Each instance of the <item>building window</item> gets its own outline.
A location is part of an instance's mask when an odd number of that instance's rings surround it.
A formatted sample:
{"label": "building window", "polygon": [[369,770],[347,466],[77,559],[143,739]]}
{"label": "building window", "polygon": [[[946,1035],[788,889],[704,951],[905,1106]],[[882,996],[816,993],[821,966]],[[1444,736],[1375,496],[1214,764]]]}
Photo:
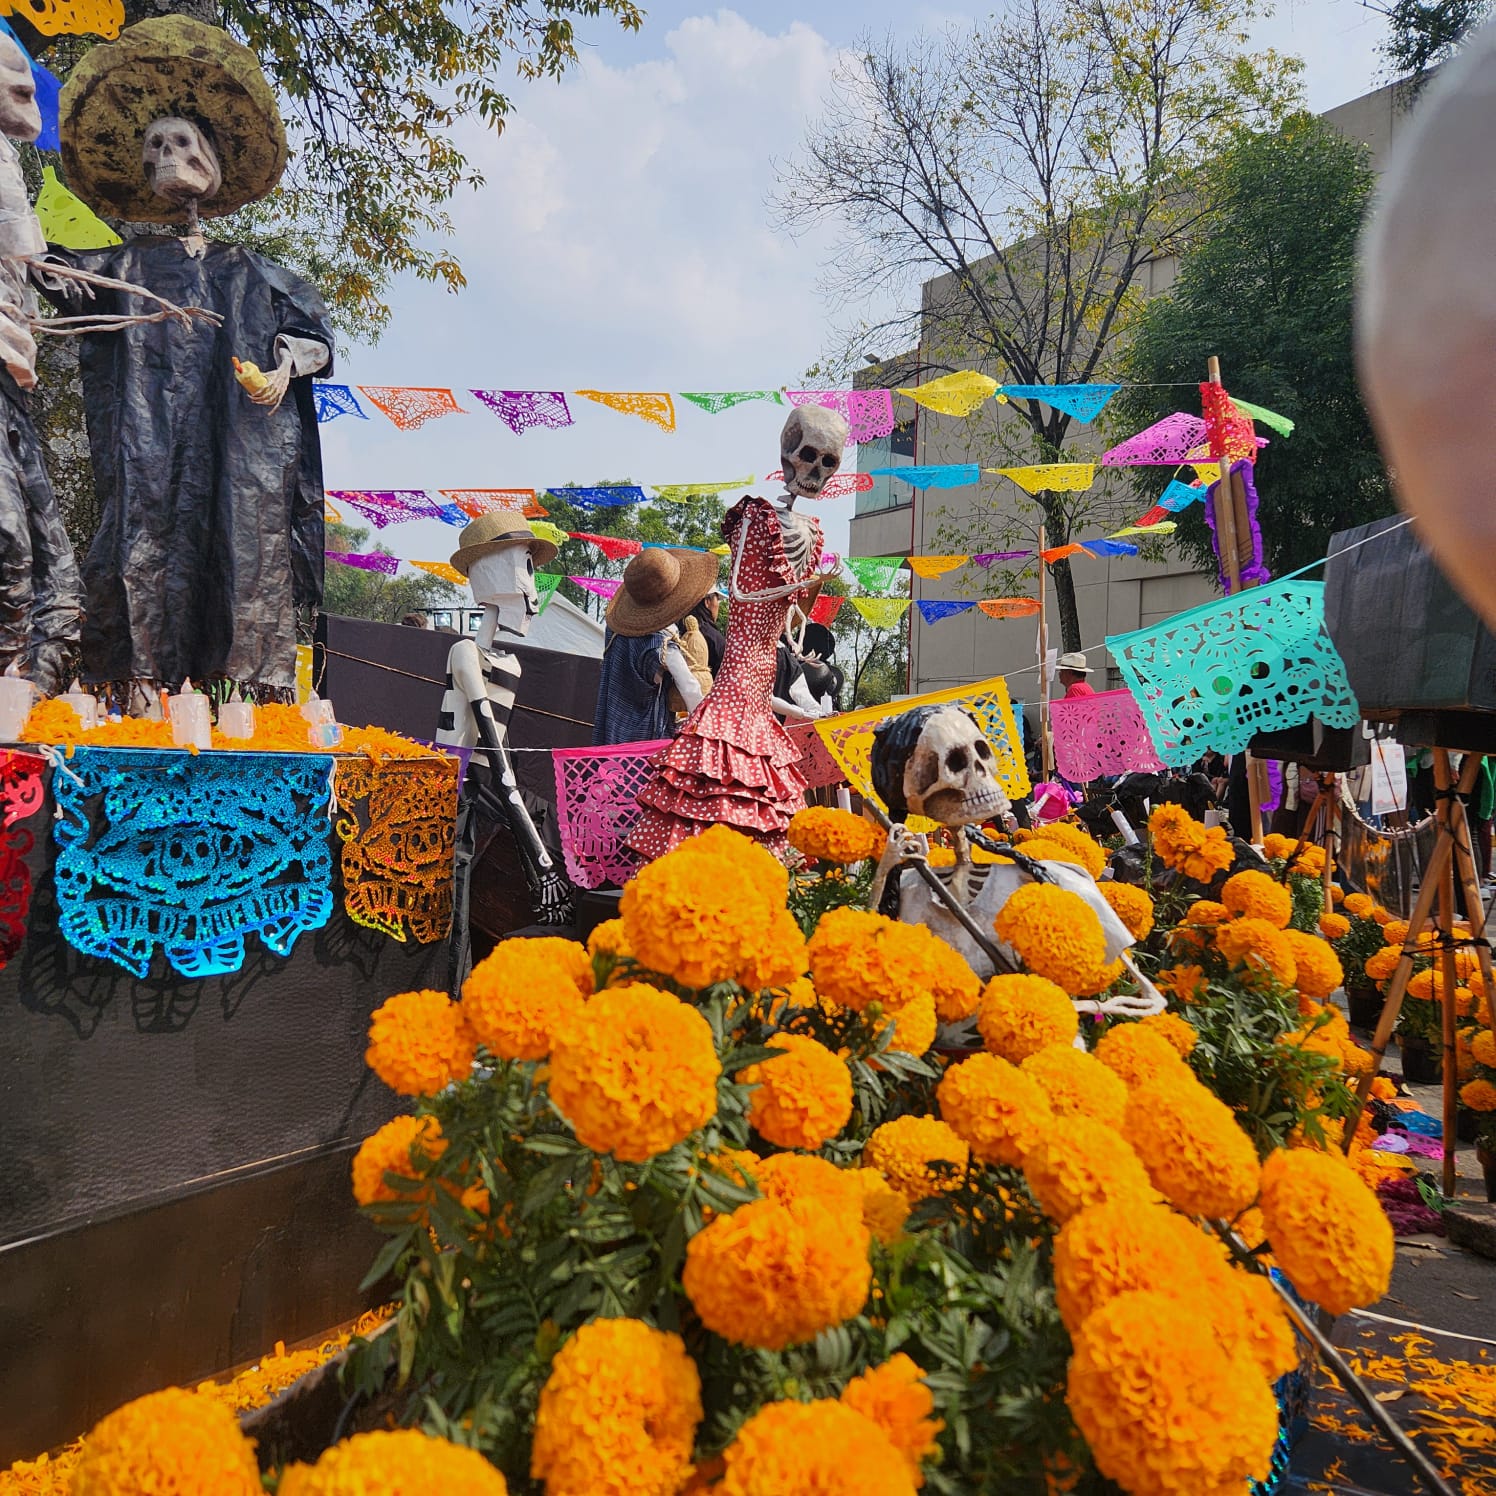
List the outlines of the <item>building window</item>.
{"label": "building window", "polygon": [[450,612],[435,612],[431,615],[432,619],[432,626],[437,628],[444,627],[450,627],[452,623],[452,616]]}
{"label": "building window", "polygon": [[[898,423],[889,436],[862,443],[858,449],[858,467],[862,471],[879,468],[909,466],[915,462],[917,439],[917,415],[911,414],[908,418]],[[855,515],[859,516],[906,506],[912,502],[912,489],[900,479],[887,476],[873,477],[873,487],[856,495]]]}

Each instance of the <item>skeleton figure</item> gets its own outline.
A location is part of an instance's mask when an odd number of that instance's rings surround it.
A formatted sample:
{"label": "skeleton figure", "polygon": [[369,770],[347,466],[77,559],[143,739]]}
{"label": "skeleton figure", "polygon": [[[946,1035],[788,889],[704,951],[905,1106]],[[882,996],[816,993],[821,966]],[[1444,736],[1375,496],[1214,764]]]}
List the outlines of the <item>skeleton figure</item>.
{"label": "skeleton figure", "polygon": [[994,774],[995,756],[974,716],[954,706],[919,707],[881,725],[875,732],[871,763],[873,788],[887,806],[894,824],[874,878],[871,905],[875,910],[888,901],[900,921],[924,924],[962,954],[983,980],[993,975],[992,961],[950,911],[934,897],[920,878],[900,878],[901,865],[928,858],[928,841],[900,823],[912,813],[949,827],[957,854],[953,870],[933,870],[981,929],[990,931],[998,913],[1016,888],[1038,879],[1078,893],[1096,913],[1105,936],[1107,962],[1120,959],[1139,984],[1139,995],[1074,1001],[1078,1011],[1137,1014],[1162,1011],[1166,1001],[1135,969],[1127,953],[1133,938],[1084,869],[1067,863],[1019,860],[977,867],[971,863],[967,828],[995,818],[1006,818],[1011,807]]}
{"label": "skeleton figure", "polygon": [[[468,880],[472,867],[499,823],[507,826],[516,844],[530,889],[537,924],[564,925],[572,921],[571,887],[539,833],[518,787],[508,746],[508,725],[522,668],[516,655],[493,647],[499,633],[523,638],[540,608],[534,577],[537,553],[542,564],[556,553],[554,545],[535,536],[521,517],[509,511],[483,515],[465,528],[451,563],[466,576],[484,612],[476,638],[464,638],[454,645],[448,657],[447,682],[437,741],[446,745],[477,749],[487,761],[490,783],[470,780],[459,816],[455,910],[460,930],[466,929]],[[454,941],[454,962],[465,960],[462,940]],[[464,971],[454,972],[457,992]]]}

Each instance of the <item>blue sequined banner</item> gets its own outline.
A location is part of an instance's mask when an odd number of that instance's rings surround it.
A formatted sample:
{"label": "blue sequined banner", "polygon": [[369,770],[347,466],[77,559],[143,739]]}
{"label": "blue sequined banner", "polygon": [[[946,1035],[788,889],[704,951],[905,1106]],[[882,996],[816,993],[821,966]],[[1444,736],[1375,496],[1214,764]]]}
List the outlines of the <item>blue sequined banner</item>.
{"label": "blue sequined banner", "polygon": [[138,977],[146,977],[158,949],[181,976],[196,978],[235,972],[244,964],[246,937],[255,933],[278,955],[287,955],[300,934],[326,925],[333,908],[329,808],[332,760],[329,756],[275,753],[193,754],[150,750],[78,747],[52,776],[57,807],[55,876],[62,934],[80,953],[114,961]]}

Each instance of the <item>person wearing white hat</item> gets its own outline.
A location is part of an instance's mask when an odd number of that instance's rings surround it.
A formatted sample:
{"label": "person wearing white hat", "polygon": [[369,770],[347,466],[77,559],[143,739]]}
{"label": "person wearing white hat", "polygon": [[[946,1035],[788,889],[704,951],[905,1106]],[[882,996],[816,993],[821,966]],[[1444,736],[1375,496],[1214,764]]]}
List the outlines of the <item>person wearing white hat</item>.
{"label": "person wearing white hat", "polygon": [[1065,700],[1095,695],[1094,689],[1085,678],[1094,671],[1087,664],[1084,651],[1061,654],[1057,661],[1057,678],[1065,688]]}

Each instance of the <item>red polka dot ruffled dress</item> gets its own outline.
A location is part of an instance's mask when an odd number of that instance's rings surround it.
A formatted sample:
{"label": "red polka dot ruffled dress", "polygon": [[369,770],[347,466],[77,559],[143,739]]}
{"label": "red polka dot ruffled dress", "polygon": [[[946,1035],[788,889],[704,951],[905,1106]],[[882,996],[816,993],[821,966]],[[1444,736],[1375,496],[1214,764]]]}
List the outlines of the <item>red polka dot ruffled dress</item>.
{"label": "red polka dot ruffled dress", "polygon": [[[800,753],[772,711],[770,699],[776,664],[776,646],[796,594],[765,601],[732,601],[725,655],[711,692],[684,723],[675,741],[656,758],[654,776],[637,797],[643,813],[627,840],[646,860],[653,860],[713,824],[728,824],[781,852],[790,818],[802,806],[807,781],[798,768]],[[724,517],[722,536],[735,549],[741,527],[748,526],[737,584],[749,593],[813,578],[821,550],[820,526],[810,520],[813,536],[804,573],[795,571],[786,557],[777,509],[763,498],[744,498]]]}

